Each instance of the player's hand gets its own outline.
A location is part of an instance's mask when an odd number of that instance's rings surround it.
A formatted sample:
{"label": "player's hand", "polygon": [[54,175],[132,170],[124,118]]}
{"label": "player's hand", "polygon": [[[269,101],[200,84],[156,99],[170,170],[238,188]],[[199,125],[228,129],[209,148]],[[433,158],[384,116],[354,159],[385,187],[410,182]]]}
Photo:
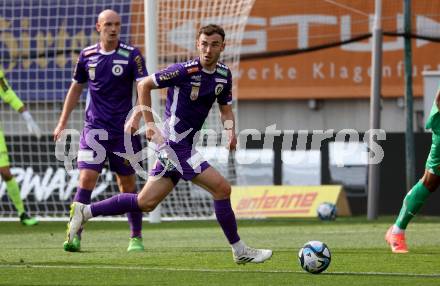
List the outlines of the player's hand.
{"label": "player's hand", "polygon": [[136,133],[137,130],[138,132],[139,126],[139,119],[135,118],[135,116],[131,116],[128,121],[124,124],[124,132],[128,134],[132,134]]}
{"label": "player's hand", "polygon": [[34,134],[39,140],[41,137],[41,130],[37,124],[34,120],[31,114],[27,111],[23,111],[21,114],[26,122],[26,125],[29,133]]}
{"label": "player's hand", "polygon": [[65,125],[60,123],[58,123],[58,124],[54,130],[53,133],[53,138],[55,142],[59,140],[65,128]]}
{"label": "player's hand", "polygon": [[229,136],[227,148],[228,150],[235,151],[237,146],[237,138],[235,132],[231,130],[228,130],[228,136]]}
{"label": "player's hand", "polygon": [[160,130],[154,123],[147,123],[146,132],[146,137],[148,141],[154,143],[158,146],[162,146],[165,142],[164,138],[161,131]]}

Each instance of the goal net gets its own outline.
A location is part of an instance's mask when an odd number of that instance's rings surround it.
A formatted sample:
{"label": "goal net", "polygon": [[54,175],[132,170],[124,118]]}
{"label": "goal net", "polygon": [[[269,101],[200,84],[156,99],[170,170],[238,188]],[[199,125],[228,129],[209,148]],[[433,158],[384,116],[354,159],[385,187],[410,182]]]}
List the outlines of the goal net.
{"label": "goal net", "polygon": [[[38,141],[28,134],[21,116],[4,103],[0,103],[0,118],[8,146],[12,172],[21,188],[21,195],[30,214],[49,219],[67,218],[70,203],[76,191],[79,173],[74,159],[71,163],[74,169],[66,169],[63,163],[56,159],[52,133],[61,111],[65,95],[71,82],[72,70],[81,49],[98,42],[98,35],[95,29],[96,17],[103,9],[112,9],[118,12],[122,19],[121,40],[139,47],[144,53],[144,0],[102,0],[85,1],[51,0],[45,1],[33,0],[25,1],[5,0],[0,2],[0,64],[10,84],[25,104],[43,131],[43,137]],[[240,47],[244,28],[254,0],[161,0],[157,2],[158,63],[161,68],[178,61],[186,61],[195,56],[195,39],[199,27],[211,23],[222,25],[225,29],[227,46],[222,59],[232,70],[234,75],[238,70]],[[181,182],[162,204],[162,217],[167,218],[210,218],[213,213],[210,196],[188,182]],[[92,196],[92,201],[101,200],[118,193],[114,175],[105,167]],[[6,193],[6,184],[0,181],[0,219],[16,218],[16,213]],[[82,98],[70,117],[68,127],[81,132],[87,95],[85,90]],[[219,137],[203,136],[200,145],[208,159],[218,159]],[[223,152],[225,159],[214,161],[213,165],[233,182],[236,176],[235,168],[227,153]],[[214,130],[221,134],[218,106],[214,106],[205,126],[205,130]],[[70,147],[73,151],[78,143],[79,136],[70,136]],[[146,181],[139,177],[138,184],[140,189]],[[236,80],[233,89],[236,97]]]}

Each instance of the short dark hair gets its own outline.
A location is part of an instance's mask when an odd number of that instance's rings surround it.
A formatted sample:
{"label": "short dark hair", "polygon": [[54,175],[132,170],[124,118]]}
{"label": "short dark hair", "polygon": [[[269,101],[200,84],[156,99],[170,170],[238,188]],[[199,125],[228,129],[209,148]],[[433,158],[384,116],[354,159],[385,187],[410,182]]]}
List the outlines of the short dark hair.
{"label": "short dark hair", "polygon": [[224,30],[221,26],[214,24],[210,24],[200,28],[198,34],[198,39],[203,34],[210,36],[214,34],[219,34],[222,38],[223,42],[225,39],[225,34]]}

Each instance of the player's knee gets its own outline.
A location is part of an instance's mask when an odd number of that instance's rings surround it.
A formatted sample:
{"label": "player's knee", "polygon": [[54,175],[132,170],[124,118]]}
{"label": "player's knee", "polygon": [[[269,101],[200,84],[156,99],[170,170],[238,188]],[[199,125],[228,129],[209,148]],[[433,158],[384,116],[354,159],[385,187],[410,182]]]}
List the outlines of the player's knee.
{"label": "player's knee", "polygon": [[140,209],[144,212],[150,212],[154,210],[157,206],[159,203],[159,201],[155,201],[144,196],[143,195],[142,191],[138,196],[138,205]]}
{"label": "player's knee", "polygon": [[145,202],[141,204],[140,203],[139,208],[144,212],[151,212],[157,207],[158,203],[154,202]]}
{"label": "player's knee", "polygon": [[219,184],[218,191],[220,196],[224,199],[229,198],[231,194],[231,185],[225,180],[221,183]]}
{"label": "player's knee", "polygon": [[422,179],[422,182],[425,187],[431,192],[434,192],[440,185],[440,177],[436,175],[426,172]]}

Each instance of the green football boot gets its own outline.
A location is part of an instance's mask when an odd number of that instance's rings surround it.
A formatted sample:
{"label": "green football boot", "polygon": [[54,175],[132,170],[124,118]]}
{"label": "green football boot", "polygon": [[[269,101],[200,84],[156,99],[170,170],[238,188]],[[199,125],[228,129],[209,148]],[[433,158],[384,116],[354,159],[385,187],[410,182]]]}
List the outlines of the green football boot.
{"label": "green football boot", "polygon": [[28,226],[38,225],[38,221],[34,218],[31,217],[25,212],[20,215],[20,221],[23,225]]}
{"label": "green football boot", "polygon": [[65,251],[72,252],[79,252],[81,248],[81,238],[78,236],[80,235],[75,235],[71,243],[70,243],[67,241],[64,242],[63,247]]}
{"label": "green football boot", "polygon": [[134,237],[129,239],[129,245],[127,249],[127,252],[137,252],[144,251],[144,248],[143,241],[142,237]]}

